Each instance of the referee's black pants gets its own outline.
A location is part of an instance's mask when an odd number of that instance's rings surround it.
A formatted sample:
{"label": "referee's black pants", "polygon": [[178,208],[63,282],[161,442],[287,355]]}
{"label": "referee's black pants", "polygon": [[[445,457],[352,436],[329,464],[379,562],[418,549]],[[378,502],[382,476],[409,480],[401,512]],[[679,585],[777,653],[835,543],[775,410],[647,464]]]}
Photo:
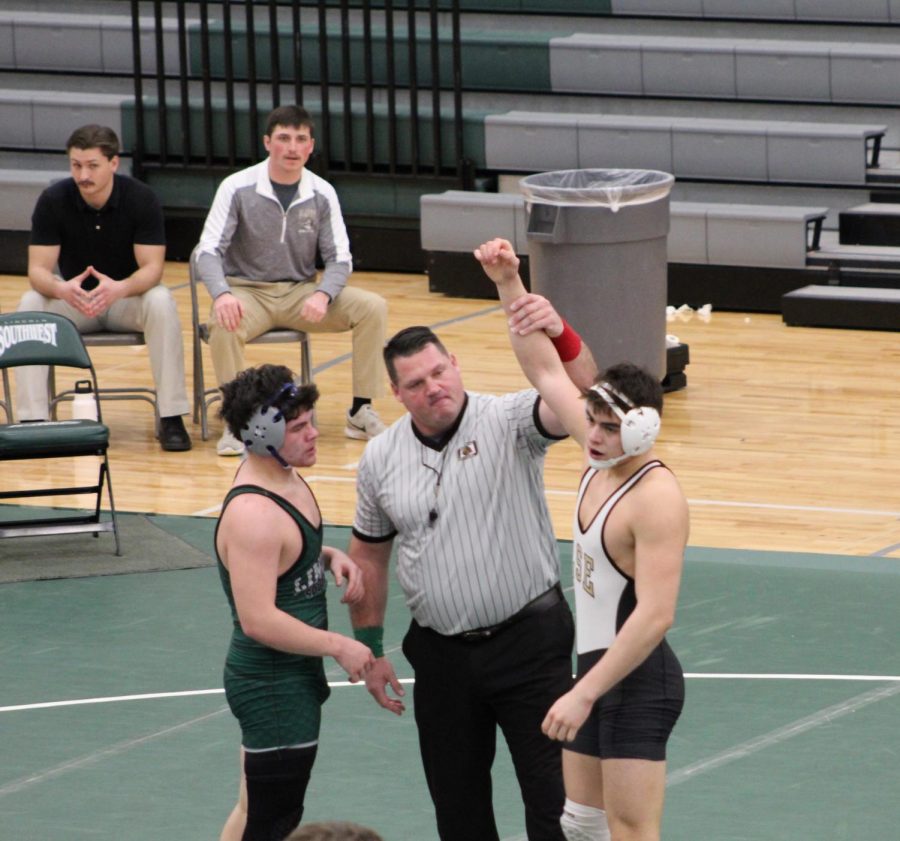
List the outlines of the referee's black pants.
{"label": "referee's black pants", "polygon": [[497,725],[501,728],[510,750],[525,807],[526,828],[529,841],[564,841],[559,822],[564,803],[560,744],[545,737],[539,727],[553,702],[571,688],[574,623],[567,603],[563,600],[540,613],[526,617],[488,639],[474,643],[441,635],[412,622],[403,644],[403,651],[415,671],[414,707],[425,774],[436,812],[439,835],[442,841],[499,841],[492,804],[491,768],[495,754]]}

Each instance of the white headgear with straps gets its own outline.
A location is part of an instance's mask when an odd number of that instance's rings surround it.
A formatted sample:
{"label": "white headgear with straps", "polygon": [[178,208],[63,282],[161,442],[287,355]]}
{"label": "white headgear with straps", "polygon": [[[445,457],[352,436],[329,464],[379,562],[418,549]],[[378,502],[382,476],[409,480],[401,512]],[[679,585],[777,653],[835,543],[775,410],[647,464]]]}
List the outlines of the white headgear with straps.
{"label": "white headgear with straps", "polygon": [[[607,381],[591,387],[591,391],[599,395],[621,421],[620,432],[623,455],[613,458],[600,460],[588,458],[591,467],[598,469],[607,469],[631,457],[645,453],[652,447],[660,431],[660,415],[654,407],[638,407],[627,397],[615,389]],[[616,399],[630,408],[627,412],[623,412]]]}

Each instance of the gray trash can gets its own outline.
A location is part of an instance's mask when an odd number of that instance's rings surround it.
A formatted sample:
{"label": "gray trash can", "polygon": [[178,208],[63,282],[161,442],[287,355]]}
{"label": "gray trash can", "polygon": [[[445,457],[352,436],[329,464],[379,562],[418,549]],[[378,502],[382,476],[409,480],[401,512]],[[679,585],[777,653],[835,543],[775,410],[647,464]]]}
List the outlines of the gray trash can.
{"label": "gray trash can", "polygon": [[666,373],[667,236],[669,228],[669,194],[674,178],[671,174],[651,170],[585,169],[547,172],[526,177],[519,182],[527,205],[527,234],[532,290],[545,296],[584,339],[601,369],[625,360],[640,365],[662,380]]}

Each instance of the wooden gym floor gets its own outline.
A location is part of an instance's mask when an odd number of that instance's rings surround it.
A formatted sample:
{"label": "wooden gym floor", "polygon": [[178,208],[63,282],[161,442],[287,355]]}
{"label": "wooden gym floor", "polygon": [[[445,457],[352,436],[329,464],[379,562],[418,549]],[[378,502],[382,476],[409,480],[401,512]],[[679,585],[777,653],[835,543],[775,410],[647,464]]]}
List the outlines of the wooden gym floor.
{"label": "wooden gym floor", "polygon": [[[710,318],[674,319],[667,329],[690,347],[687,388],[667,396],[659,453],[678,475],[691,504],[691,544],[695,546],[900,557],[900,402],[897,397],[900,374],[900,333],[786,327],[778,315],[713,312]],[[234,460],[216,457],[215,444],[222,425],[214,419],[209,441],[200,441],[199,426],[191,427],[195,445],[190,453],[165,453],[155,444],[150,406],[139,401],[106,402],[103,413],[112,431],[111,461],[117,504],[122,510],[174,514],[214,514],[236,466]],[[389,300],[389,333],[418,322],[434,327],[460,362],[466,386],[473,391],[503,392],[527,385],[508,346],[502,313],[493,302],[429,294],[425,275],[392,275],[358,272],[351,282],[378,292]],[[351,525],[354,501],[354,469],[364,443],[345,438],[341,430],[350,395],[350,335],[315,336],[312,341],[313,362],[322,395],[317,416],[321,427],[318,464],[308,472],[328,523]],[[553,447],[546,466],[546,484],[558,538],[568,538],[574,491],[582,456],[570,441]],[[102,385],[152,385],[145,348],[113,348],[92,353]],[[165,281],[177,298],[182,321],[189,394],[191,379],[190,299],[185,264],[169,263]],[[299,354],[291,344],[248,348],[248,364],[275,360],[298,368]],[[15,308],[27,281],[23,277],[0,276],[0,307],[5,313]],[[59,466],[40,462],[33,468],[4,472],[3,487],[28,486],[35,469],[51,480]],[[387,423],[397,418],[403,408],[387,393],[374,404]],[[207,347],[202,348],[207,382],[214,381]],[[201,309],[205,317],[209,298],[201,291]]]}

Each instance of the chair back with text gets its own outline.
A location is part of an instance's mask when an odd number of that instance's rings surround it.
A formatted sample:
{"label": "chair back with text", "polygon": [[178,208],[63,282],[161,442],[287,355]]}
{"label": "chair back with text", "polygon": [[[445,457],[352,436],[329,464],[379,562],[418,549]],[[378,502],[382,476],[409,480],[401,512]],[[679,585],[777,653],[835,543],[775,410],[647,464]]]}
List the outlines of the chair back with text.
{"label": "chair back with text", "polygon": [[[18,517],[23,511],[0,511],[0,538],[75,533],[114,533],[117,556],[121,549],[108,461],[109,431],[102,421],[101,406],[97,401],[98,421],[79,419],[41,422],[9,423],[0,425],[0,461],[24,461],[40,459],[66,459],[90,457],[98,463],[97,481],[82,481],[73,464],[71,478],[68,482],[65,466],[52,470],[52,484],[45,479],[39,488],[32,485],[48,471],[29,471],[25,465],[15,471],[6,470],[0,492],[0,500],[18,500],[91,494],[94,498],[92,510],[58,513],[52,508],[33,517]],[[73,323],[64,316],[41,312],[0,313],[0,370],[29,365],[44,365],[76,368],[88,372],[95,392],[99,391],[96,373],[81,336]],[[102,519],[101,504],[104,486],[107,490],[110,512],[109,519]]]}

